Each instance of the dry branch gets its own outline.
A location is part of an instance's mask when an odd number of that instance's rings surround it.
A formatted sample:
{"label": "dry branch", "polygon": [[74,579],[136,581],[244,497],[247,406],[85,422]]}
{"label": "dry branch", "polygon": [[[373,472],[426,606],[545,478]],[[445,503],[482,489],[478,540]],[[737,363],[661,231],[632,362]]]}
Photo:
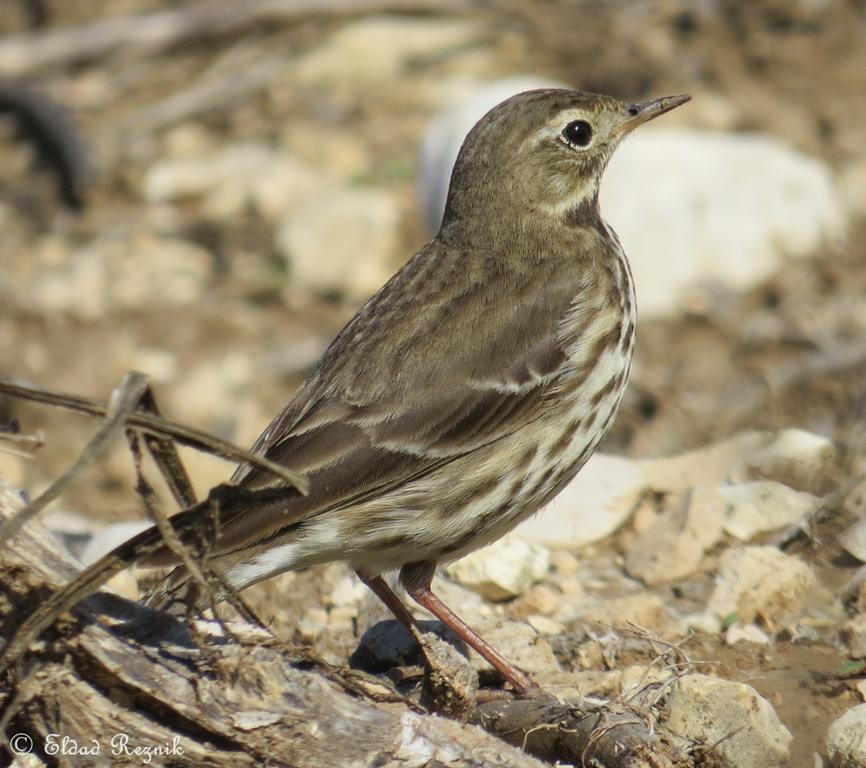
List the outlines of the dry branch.
{"label": "dry branch", "polygon": [[472,721],[508,742],[544,759],[577,765],[600,766],[607,768],[685,768],[694,764],[680,747],[655,735],[640,716],[628,711],[612,711],[609,706],[586,701],[566,702],[540,699],[504,702],[489,702],[478,707]]}
{"label": "dry branch", "polygon": [[[210,434],[154,414],[136,411],[129,414],[126,420],[128,425],[156,438],[171,438],[178,443],[236,462],[247,462],[288,483],[305,495],[310,485],[304,476],[284,466],[232,445]],[[0,378],[0,393],[50,405],[86,415],[104,417],[108,415],[108,407],[96,401],[10,381]]]}

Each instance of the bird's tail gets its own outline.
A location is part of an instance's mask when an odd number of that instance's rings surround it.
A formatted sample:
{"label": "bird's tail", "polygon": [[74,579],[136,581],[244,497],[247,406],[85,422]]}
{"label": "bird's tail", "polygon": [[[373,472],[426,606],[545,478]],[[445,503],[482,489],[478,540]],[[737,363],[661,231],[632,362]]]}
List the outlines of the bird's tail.
{"label": "bird's tail", "polygon": [[[60,614],[71,609],[82,600],[95,592],[117,573],[134,564],[150,567],[177,566],[180,560],[166,544],[158,527],[152,526],[122,544],[82,571],[72,581],[49,596],[27,617],[0,652],[0,673],[16,662],[36,638],[53,623]],[[217,537],[219,510],[234,514],[253,508],[258,504],[269,505],[286,495],[285,488],[274,487],[249,491],[230,486],[216,486],[206,499],[173,515],[169,521],[182,546],[197,548],[213,543]],[[164,609],[171,603],[182,601],[184,589],[189,582],[189,575],[182,566],[178,566],[145,599],[149,607]],[[199,596],[197,602],[204,605],[209,604]]]}

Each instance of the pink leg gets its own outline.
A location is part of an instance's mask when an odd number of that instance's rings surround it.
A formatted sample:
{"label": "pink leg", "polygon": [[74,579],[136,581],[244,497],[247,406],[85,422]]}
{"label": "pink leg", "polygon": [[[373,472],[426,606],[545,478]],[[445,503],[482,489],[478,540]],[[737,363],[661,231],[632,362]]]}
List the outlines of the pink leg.
{"label": "pink leg", "polygon": [[512,686],[519,694],[538,687],[527,675],[518,669],[461,619],[433,593],[430,587],[435,566],[424,563],[406,565],[401,571],[401,580],[410,596],[420,605],[429,611],[447,626],[494,667]]}
{"label": "pink leg", "polygon": [[417,628],[417,623],[415,619],[409,612],[398,597],[380,575],[372,576],[361,570],[356,570],[356,574],[362,582],[368,586],[391,611],[401,624],[411,631],[412,626]]}

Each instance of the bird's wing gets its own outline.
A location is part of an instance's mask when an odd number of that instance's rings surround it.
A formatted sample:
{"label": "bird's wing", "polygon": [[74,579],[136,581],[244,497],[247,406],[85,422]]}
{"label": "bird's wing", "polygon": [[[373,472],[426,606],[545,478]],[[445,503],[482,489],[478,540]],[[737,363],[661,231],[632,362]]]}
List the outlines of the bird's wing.
{"label": "bird's wing", "polygon": [[[404,484],[521,428],[544,412],[544,398],[567,360],[558,328],[565,312],[574,311],[575,286],[562,279],[545,291],[539,274],[517,276],[500,271],[461,275],[458,288],[442,260],[450,256],[435,241],[390,281],[337,337],[305,385],[260,437],[252,450],[309,476],[311,490],[306,498],[290,493],[280,514],[272,508],[252,509],[222,520],[219,547],[224,553],[263,539],[281,529],[328,510],[346,507]],[[240,467],[233,480],[247,489],[273,486],[273,478],[250,467]],[[512,302],[491,301],[497,291],[508,291]]]}

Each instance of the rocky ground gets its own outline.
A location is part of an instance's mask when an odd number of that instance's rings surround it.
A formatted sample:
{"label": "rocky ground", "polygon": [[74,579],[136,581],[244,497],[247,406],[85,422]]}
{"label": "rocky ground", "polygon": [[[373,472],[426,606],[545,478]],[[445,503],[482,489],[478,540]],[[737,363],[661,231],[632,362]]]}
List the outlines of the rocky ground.
{"label": "rocky ground", "polygon": [[[24,2],[0,10],[0,69],[68,106],[92,155],[83,211],[64,210],[49,171],[33,168],[33,148],[5,124],[0,150],[0,374],[104,400],[127,369],[149,373],[164,413],[247,446],[359,304],[428,237],[424,214],[437,169],[418,179],[418,153],[437,116],[493,81],[525,74],[632,98],[688,91],[694,101],[624,147],[605,184],[603,206],[634,262],[641,312],[637,357],[623,410],[603,449],[549,511],[506,541],[443,569],[436,584],[445,598],[550,691],[638,702],[663,728],[702,741],[721,766],[866,766],[866,486],[863,481],[866,296],[866,16],[859,4],[843,0],[736,3],[598,2],[381,3],[374,15],[296,4],[293,13],[229,14],[174,41],[133,31],[118,43],[63,52],[46,44],[56,29],[172,9],[184,14],[193,4],[130,1],[50,4],[46,26],[30,31]],[[410,646],[382,621],[388,614],[340,564],[281,577],[248,593],[252,604],[279,636],[305,638],[333,664],[353,663],[376,672],[415,663]],[[109,525],[142,518],[128,453],[120,446],[44,517],[86,559],[130,529]],[[0,476],[36,494],[73,461],[94,425],[43,407],[3,399],[0,422],[16,419],[25,435],[42,433],[44,444],[22,456],[0,446]],[[186,450],[183,455],[200,492],[225,479],[229,466]],[[129,575],[115,586],[133,596],[138,586]],[[496,683],[479,662],[482,683]]]}

